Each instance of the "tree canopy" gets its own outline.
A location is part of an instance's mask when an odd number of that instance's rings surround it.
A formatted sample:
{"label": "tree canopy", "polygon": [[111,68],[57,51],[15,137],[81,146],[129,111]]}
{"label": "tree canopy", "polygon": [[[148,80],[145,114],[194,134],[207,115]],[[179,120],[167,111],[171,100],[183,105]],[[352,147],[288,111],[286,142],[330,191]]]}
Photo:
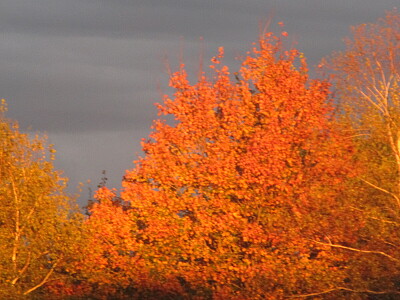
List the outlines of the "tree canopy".
{"label": "tree canopy", "polygon": [[390,12],[373,24],[361,24],[352,28],[352,36],[346,39],[346,47],[344,51],[335,53],[324,62],[333,75],[333,82],[340,112],[341,121],[345,126],[357,149],[355,159],[364,167],[357,180],[347,194],[348,201],[353,203],[351,209],[359,212],[364,222],[363,230],[358,233],[358,242],[353,244],[352,263],[353,277],[361,289],[387,291],[398,291],[400,259],[399,247],[400,243],[399,227],[400,223],[400,114],[400,14],[395,10]]}
{"label": "tree canopy", "polygon": [[[228,67],[222,65],[223,47],[212,61],[213,78],[208,79],[203,73],[195,84],[190,84],[183,66],[171,78],[171,85],[175,90],[173,97],[166,96],[163,104],[158,105],[160,115],[172,115],[175,121],[171,124],[161,119],[154,122],[152,134],[142,143],[145,156],[136,161],[135,168],[126,172],[121,197],[130,207],[124,211],[109,213],[111,191],[102,188],[98,195],[101,202],[92,208],[92,215],[90,219],[100,234],[111,228],[118,213],[119,229],[129,227],[130,231],[118,231],[111,235],[113,253],[105,243],[100,254],[108,259],[104,265],[97,265],[108,278],[104,281],[119,285],[119,276],[115,277],[114,266],[118,265],[118,274],[126,275],[133,272],[131,286],[140,293],[152,290],[186,298],[241,299],[272,299],[303,294],[341,284],[347,275],[338,268],[338,261],[347,261],[345,256],[332,251],[318,242],[332,240],[339,243],[352,243],[360,225],[340,196],[346,187],[346,179],[356,173],[352,161],[353,150],[351,141],[344,136],[335,120],[327,82],[309,79],[305,58],[296,50],[283,50],[281,38],[268,34],[262,37],[232,81]],[[128,236],[123,243],[117,241],[123,232]],[[146,282],[134,281],[145,274]]]}
{"label": "tree canopy", "polygon": [[0,298],[7,299],[34,293],[57,275],[59,271],[58,267],[69,258],[70,248],[78,239],[79,214],[72,198],[65,193],[65,180],[53,168],[52,162],[55,151],[52,146],[46,144],[45,139],[38,136],[31,138],[26,134],[21,133],[17,123],[5,119],[6,103],[3,101],[0,107],[0,266],[1,270],[0,285]]}

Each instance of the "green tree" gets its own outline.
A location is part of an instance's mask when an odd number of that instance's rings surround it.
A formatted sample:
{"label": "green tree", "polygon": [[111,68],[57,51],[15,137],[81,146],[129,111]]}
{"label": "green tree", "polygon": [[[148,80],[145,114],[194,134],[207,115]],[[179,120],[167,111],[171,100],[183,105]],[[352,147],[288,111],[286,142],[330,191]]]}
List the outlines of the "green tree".
{"label": "green tree", "polygon": [[12,299],[39,292],[41,288],[53,278],[62,275],[59,266],[65,263],[71,256],[73,245],[79,237],[79,226],[81,218],[73,198],[65,193],[66,180],[60,176],[59,172],[53,170],[53,163],[55,150],[50,145],[46,145],[45,138],[37,136],[33,138],[20,132],[17,123],[5,119],[6,104],[4,99],[0,107],[0,299]]}

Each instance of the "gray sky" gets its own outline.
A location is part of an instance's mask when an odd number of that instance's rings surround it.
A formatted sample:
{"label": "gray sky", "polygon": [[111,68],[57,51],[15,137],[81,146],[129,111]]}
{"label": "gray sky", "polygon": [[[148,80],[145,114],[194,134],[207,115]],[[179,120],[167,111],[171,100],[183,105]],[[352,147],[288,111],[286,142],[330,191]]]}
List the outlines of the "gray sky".
{"label": "gray sky", "polygon": [[[64,175],[70,179],[70,191],[74,191],[77,183],[92,180],[91,188],[95,188],[100,180],[102,170],[106,170],[110,187],[119,188],[124,171],[133,167],[133,163],[140,151],[140,139],[148,136],[152,122],[157,116],[153,103],[160,102],[163,94],[170,92],[165,64],[166,58],[174,71],[182,57],[190,74],[196,74],[199,66],[199,55],[203,50],[205,65],[216,54],[219,46],[225,46],[226,62],[234,71],[238,65],[237,56],[244,55],[258,36],[260,24],[272,17],[273,23],[283,21],[290,36],[307,58],[311,66],[330,53],[343,47],[341,40],[349,33],[349,26],[374,21],[400,3],[396,0],[163,0],[0,0],[0,97],[7,100],[9,107],[8,117],[17,120],[23,128],[30,128],[46,133],[57,150],[56,168],[64,171]],[[80,203],[85,204],[88,192],[84,189]],[[270,29],[278,33],[281,29],[271,25]]]}

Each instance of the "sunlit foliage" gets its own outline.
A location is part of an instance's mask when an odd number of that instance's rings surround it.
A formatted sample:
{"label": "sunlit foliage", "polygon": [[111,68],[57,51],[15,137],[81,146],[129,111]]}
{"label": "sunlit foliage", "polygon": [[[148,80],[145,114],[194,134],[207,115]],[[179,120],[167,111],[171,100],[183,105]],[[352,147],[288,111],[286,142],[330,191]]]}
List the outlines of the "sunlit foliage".
{"label": "sunlit foliage", "polygon": [[356,243],[352,243],[353,249],[337,249],[352,255],[352,265],[349,269],[352,279],[352,286],[359,289],[375,291],[394,296],[399,292],[400,274],[400,120],[400,14],[394,9],[374,24],[362,24],[352,28],[352,36],[346,39],[346,47],[344,51],[336,53],[324,63],[333,74],[333,81],[343,124],[345,124],[349,135],[357,149],[356,160],[363,165],[363,171],[354,183],[348,194],[349,200],[353,202],[352,209],[362,215],[365,223]]}
{"label": "sunlit foliage", "polygon": [[[173,97],[165,96],[164,105],[158,105],[160,115],[171,115],[176,119],[173,126],[162,120],[155,121],[152,135],[142,143],[146,156],[137,160],[135,169],[126,172],[123,185],[122,199],[130,205],[124,210],[113,207],[107,198],[110,192],[101,189],[100,204],[92,208],[90,220],[99,234],[110,237],[99,250],[104,263],[97,265],[98,269],[103,269],[97,280],[113,285],[128,284],[126,277],[132,274],[130,286],[140,294],[149,291],[187,298],[240,299],[273,299],[305,293],[341,284],[346,277],[339,264],[347,260],[345,255],[331,253],[317,242],[329,239],[343,243],[352,242],[358,229],[357,220],[349,215],[348,209],[339,196],[346,185],[345,177],[352,176],[352,147],[342,135],[333,118],[327,82],[309,79],[305,59],[296,49],[284,51],[281,39],[271,34],[264,35],[243,63],[242,67],[232,81],[228,67],[222,65],[223,49],[212,60],[213,77],[209,79],[203,74],[195,84],[190,84],[183,66],[171,78],[171,85],[175,90]],[[137,278],[147,278],[144,282]]]}
{"label": "sunlit foliage", "polygon": [[69,258],[71,245],[76,242],[79,222],[79,216],[71,198],[64,193],[65,181],[53,168],[52,162],[55,151],[51,146],[47,146],[44,138],[38,137],[31,138],[19,131],[18,124],[5,118],[6,105],[3,100],[0,109],[0,230],[0,299],[13,299],[23,295],[34,294],[38,292],[42,286],[60,274],[59,266]]}

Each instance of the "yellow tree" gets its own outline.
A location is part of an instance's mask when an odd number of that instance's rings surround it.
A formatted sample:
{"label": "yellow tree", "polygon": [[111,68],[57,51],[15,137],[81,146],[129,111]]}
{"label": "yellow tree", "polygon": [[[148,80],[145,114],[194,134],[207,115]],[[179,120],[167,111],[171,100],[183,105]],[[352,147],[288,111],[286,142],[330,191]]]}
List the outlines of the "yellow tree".
{"label": "yellow tree", "polygon": [[362,24],[352,28],[352,36],[346,40],[346,49],[335,54],[325,62],[330,70],[334,73],[333,80],[340,109],[342,113],[342,121],[348,128],[349,135],[357,146],[357,160],[365,166],[363,173],[354,184],[348,196],[353,202],[352,210],[363,216],[365,226],[358,239],[358,243],[351,247],[329,243],[337,251],[345,251],[354,253],[353,278],[353,286],[378,292],[398,292],[398,286],[400,270],[400,117],[400,14],[394,9],[374,24]]}
{"label": "yellow tree", "polygon": [[73,240],[78,237],[80,218],[72,199],[64,191],[66,181],[53,168],[52,162],[55,150],[50,146],[46,146],[45,139],[37,136],[32,139],[19,131],[18,124],[5,119],[6,105],[4,99],[0,107],[0,235],[0,298],[12,298],[35,293],[59,272],[58,268],[69,256]]}

